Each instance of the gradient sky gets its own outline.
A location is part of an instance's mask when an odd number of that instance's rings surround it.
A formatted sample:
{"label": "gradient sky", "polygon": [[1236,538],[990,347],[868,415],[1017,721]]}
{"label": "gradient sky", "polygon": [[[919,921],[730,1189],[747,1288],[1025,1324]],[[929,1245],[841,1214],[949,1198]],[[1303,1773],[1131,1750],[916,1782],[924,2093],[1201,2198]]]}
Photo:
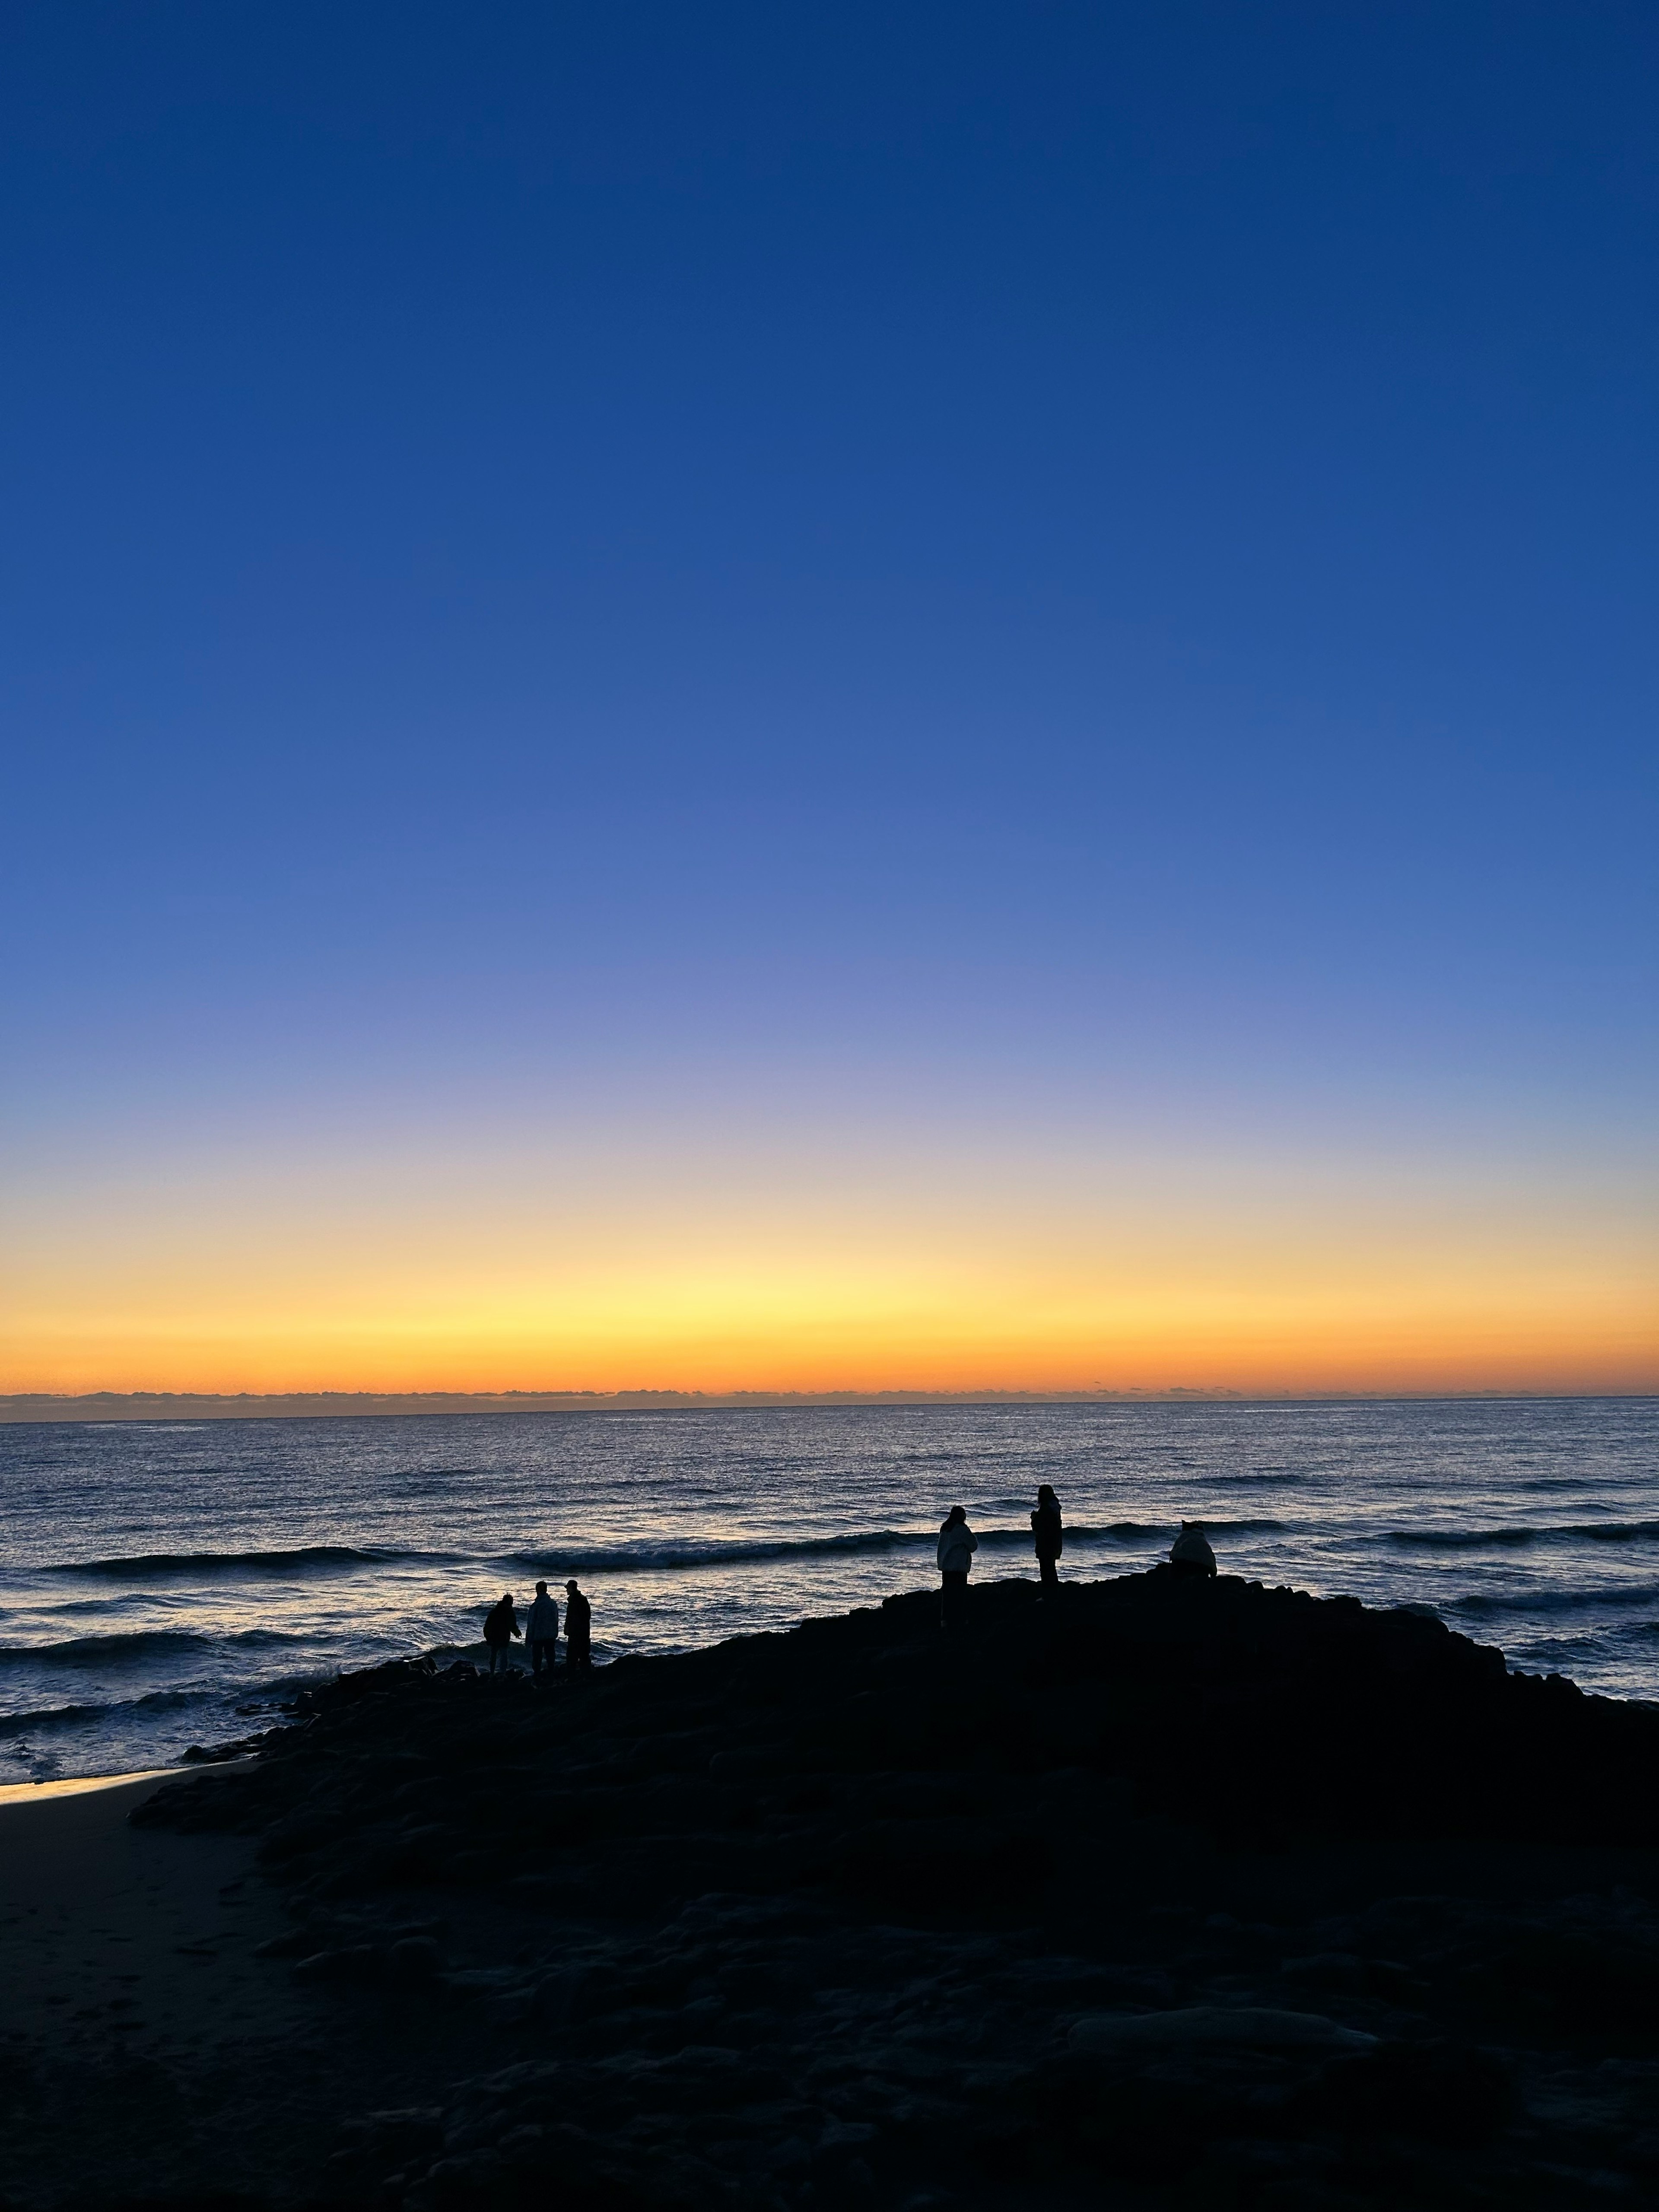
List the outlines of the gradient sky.
{"label": "gradient sky", "polygon": [[0,27],[0,713],[5,726],[0,1389],[826,1387],[1659,1389],[1655,744],[1659,565],[1659,18],[1642,6],[1047,6],[52,5],[14,5]]}

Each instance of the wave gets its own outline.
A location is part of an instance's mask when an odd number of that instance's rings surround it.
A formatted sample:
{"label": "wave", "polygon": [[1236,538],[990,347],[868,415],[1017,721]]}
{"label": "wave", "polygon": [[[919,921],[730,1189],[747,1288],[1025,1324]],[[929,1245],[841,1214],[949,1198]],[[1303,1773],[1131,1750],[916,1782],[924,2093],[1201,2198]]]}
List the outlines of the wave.
{"label": "wave", "polygon": [[[930,1526],[915,1529],[876,1528],[796,1537],[643,1539],[611,1545],[574,1545],[556,1540],[542,1549],[500,1553],[425,1550],[384,1546],[311,1545],[287,1548],[240,1551],[165,1552],[54,1564],[42,1571],[50,1574],[129,1581],[264,1575],[288,1577],[399,1565],[474,1567],[489,1571],[593,1572],[684,1569],[826,1555],[927,1549],[937,1540]],[[1170,1540],[1176,1522],[1125,1520],[1105,1524],[1067,1526],[1067,1543]],[[1229,1535],[1279,1531],[1290,1525],[1276,1518],[1206,1519],[1202,1525],[1213,1534]],[[981,1528],[977,1533],[982,1550],[1030,1547],[1029,1527]]]}
{"label": "wave", "polygon": [[1479,1530],[1390,1531],[1389,1541],[1407,1547],[1464,1549],[1587,1541],[1613,1543],[1633,1543],[1659,1540],[1659,1519],[1629,1522],[1528,1525]]}
{"label": "wave", "polygon": [[135,1699],[71,1704],[0,1717],[0,1740],[13,1739],[49,1730],[106,1722],[113,1716],[143,1711],[155,1713],[218,1702],[222,1694],[216,1692],[163,1691]]}
{"label": "wave", "polygon": [[285,1575],[312,1571],[384,1565],[403,1562],[442,1563],[455,1555],[379,1547],[361,1547],[338,1545],[314,1545],[291,1548],[238,1552],[161,1553],[55,1565],[44,1571],[51,1573],[94,1576],[120,1579],[155,1578],[168,1576],[205,1577],[235,1573]]}
{"label": "wave", "polygon": [[185,1631],[129,1632],[86,1637],[34,1645],[0,1644],[0,1666],[42,1666],[95,1668],[138,1663],[189,1653],[218,1651],[228,1646],[267,1648],[305,1642],[305,1638],[273,1630],[251,1629],[216,1636]]}
{"label": "wave", "polygon": [[[520,1574],[684,1570],[717,1565],[760,1564],[788,1559],[931,1550],[938,1539],[934,1528],[915,1530],[876,1529],[793,1538],[769,1536],[744,1539],[690,1538],[667,1542],[648,1540],[611,1547],[573,1547],[555,1543],[541,1551],[499,1555],[490,1565]],[[1170,1540],[1176,1524],[1125,1521],[1097,1526],[1075,1525],[1066,1528],[1066,1544]],[[1030,1550],[1033,1538],[1028,1528],[977,1529],[980,1550]],[[1202,1525],[1212,1533],[1226,1534],[1279,1530],[1288,1525],[1278,1520],[1207,1521]]]}
{"label": "wave", "polygon": [[[1174,1518],[1155,1522],[1122,1521],[1101,1525],[1066,1524],[1064,1534],[1067,1544],[1092,1541],[1152,1541],[1168,1543],[1178,1533],[1179,1521]],[[1223,1519],[1205,1517],[1194,1523],[1210,1534],[1228,1535],[1280,1531],[1291,1525],[1277,1518]],[[1030,1547],[1033,1532],[1028,1528],[977,1531],[981,1546]]]}
{"label": "wave", "polygon": [[804,1538],[763,1537],[745,1540],[687,1539],[668,1543],[647,1540],[611,1547],[571,1547],[556,1543],[541,1551],[501,1555],[491,1564],[523,1573],[589,1572],[678,1569],[765,1561],[791,1558],[915,1549],[934,1541],[930,1533],[884,1529]]}
{"label": "wave", "polygon": [[1468,1549],[1523,1546],[1537,1540],[1546,1532],[1534,1528],[1520,1527],[1467,1531],[1398,1530],[1389,1532],[1389,1543],[1412,1549]]}
{"label": "wave", "polygon": [[1522,1590],[1506,1594],[1475,1593],[1443,1601],[1441,1611],[1480,1616],[1567,1613],[1600,1609],[1607,1611],[1659,1607],[1659,1584],[1646,1583],[1638,1584]]}

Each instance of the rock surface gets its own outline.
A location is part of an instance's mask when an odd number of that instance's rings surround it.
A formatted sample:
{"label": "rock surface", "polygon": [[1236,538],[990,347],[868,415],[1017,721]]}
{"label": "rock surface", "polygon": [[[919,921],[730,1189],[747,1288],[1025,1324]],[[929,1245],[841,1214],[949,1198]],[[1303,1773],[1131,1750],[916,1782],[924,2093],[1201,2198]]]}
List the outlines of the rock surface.
{"label": "rock surface", "polygon": [[[1659,1714],[1523,1676],[1430,1618],[1163,1571],[1037,1596],[1027,1582],[973,1589],[961,1635],[942,1636],[932,1593],[673,1658],[629,1660],[551,1686],[410,1662],[341,1678],[246,1763],[170,1784],[135,1818],[250,1835],[293,1920],[265,1969],[307,1988],[337,2057],[332,2148],[240,2181],[228,2203],[401,2207],[414,2212],[532,2202],[544,2177],[562,2202],[599,2207],[1562,2207],[1652,2200],[1659,2169]],[[143,2201],[143,2177],[125,2174],[106,2202]]]}

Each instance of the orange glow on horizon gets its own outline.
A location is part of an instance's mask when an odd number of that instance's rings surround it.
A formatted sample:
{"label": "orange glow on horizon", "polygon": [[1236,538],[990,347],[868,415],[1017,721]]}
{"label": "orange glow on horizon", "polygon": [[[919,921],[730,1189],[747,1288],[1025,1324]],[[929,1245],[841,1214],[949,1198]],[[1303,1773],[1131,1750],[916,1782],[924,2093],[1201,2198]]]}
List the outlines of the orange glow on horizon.
{"label": "orange glow on horizon", "polygon": [[1250,1394],[1469,1390],[1646,1391],[1659,1389],[1655,1310],[1594,1285],[1492,1282],[1443,1286],[1408,1283],[1191,1290],[1049,1285],[705,1279],[663,1284],[574,1286],[562,1295],[319,1297],[307,1307],[228,1299],[216,1312],[186,1298],[138,1312],[36,1316],[11,1329],[1,1388],[7,1391],[578,1390],[1038,1390],[1230,1389]]}
{"label": "orange glow on horizon", "polygon": [[1570,1185],[1515,1170],[1136,1158],[1125,1162],[890,1161],[809,1180],[728,1160],[619,1166],[594,1152],[581,1159],[444,1162],[314,1165],[307,1179],[264,1179],[245,1161],[181,1168],[170,1185],[99,1194],[16,1217],[0,1284],[0,1392],[705,1391],[1234,1390],[1247,1394],[1659,1391],[1659,1273],[1650,1220],[1625,1183]]}

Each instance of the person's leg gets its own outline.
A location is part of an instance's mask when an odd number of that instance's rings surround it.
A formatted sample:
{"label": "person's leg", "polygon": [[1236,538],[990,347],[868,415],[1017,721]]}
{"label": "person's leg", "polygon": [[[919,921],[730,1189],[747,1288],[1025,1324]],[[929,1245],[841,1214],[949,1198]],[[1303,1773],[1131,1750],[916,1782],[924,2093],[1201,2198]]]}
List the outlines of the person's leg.
{"label": "person's leg", "polygon": [[1057,1564],[1052,1556],[1044,1556],[1040,1560],[1040,1577],[1044,1592],[1058,1589]]}
{"label": "person's leg", "polygon": [[959,1626],[964,1608],[967,1574],[962,1571],[944,1571],[942,1577],[943,1583],[941,1612],[943,1626],[948,1629]]}

